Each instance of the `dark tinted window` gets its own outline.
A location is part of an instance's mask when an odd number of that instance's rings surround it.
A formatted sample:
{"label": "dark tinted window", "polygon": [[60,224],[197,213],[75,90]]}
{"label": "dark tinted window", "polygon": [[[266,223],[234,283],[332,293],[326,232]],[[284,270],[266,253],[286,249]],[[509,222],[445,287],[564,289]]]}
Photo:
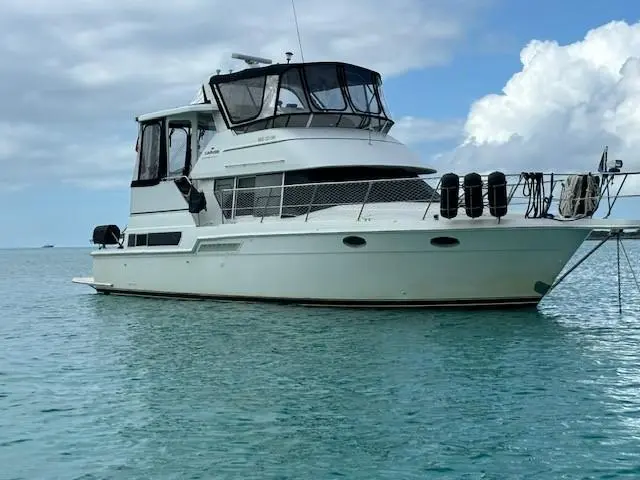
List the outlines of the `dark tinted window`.
{"label": "dark tinted window", "polygon": [[142,234],[130,234],[128,237],[128,247],[139,246],[175,246],[179,244],[181,237],[181,232],[154,232],[156,233]]}
{"label": "dark tinted window", "polygon": [[147,234],[137,234],[136,237],[136,246],[146,246],[147,244]]}
{"label": "dark tinted window", "polygon": [[181,232],[159,232],[148,234],[148,246],[175,246],[179,244],[181,237]]}

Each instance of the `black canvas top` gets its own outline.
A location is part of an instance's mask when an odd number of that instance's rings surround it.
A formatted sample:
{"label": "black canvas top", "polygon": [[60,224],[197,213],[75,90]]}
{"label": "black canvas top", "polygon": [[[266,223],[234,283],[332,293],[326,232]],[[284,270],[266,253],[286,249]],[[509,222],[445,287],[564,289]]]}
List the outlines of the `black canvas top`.
{"label": "black canvas top", "polygon": [[301,67],[325,65],[345,66],[352,70],[360,70],[364,73],[373,74],[376,76],[380,76],[378,72],[356,65],[342,62],[309,62],[305,63],[295,63],[275,64],[262,67],[249,68],[239,71],[227,74],[213,75],[210,80],[212,84],[216,84],[245,79],[253,78],[268,75],[279,75],[292,68]]}

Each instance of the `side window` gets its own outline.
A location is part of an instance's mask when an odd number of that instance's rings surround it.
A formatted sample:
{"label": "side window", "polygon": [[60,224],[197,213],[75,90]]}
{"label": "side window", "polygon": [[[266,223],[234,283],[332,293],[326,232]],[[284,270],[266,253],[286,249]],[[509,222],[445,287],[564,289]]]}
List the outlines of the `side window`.
{"label": "side window", "polygon": [[161,146],[162,126],[160,122],[144,124],[142,131],[142,137],[139,169],[138,176],[138,180],[143,181],[155,180],[159,178],[160,172]]}
{"label": "side window", "polygon": [[256,191],[254,202],[255,212],[255,216],[274,216],[280,214],[280,210],[282,191],[283,173],[270,174],[260,175],[256,177],[256,187],[260,187]]}
{"label": "side window", "polygon": [[204,150],[215,134],[216,131],[214,119],[212,114],[198,114],[198,155],[200,155]]}
{"label": "side window", "polygon": [[[250,176],[237,178],[221,178],[215,180],[214,193],[223,211],[225,218],[241,216],[270,216],[279,215],[281,206],[283,173]],[[234,188],[236,188],[234,197]]]}
{"label": "side window", "polygon": [[233,189],[235,185],[235,178],[220,178],[215,180],[214,187],[214,195],[217,199],[225,217],[230,219],[233,206]]}
{"label": "side window", "polygon": [[[235,215],[273,216],[279,214],[282,192],[282,185],[283,173],[277,173],[275,174],[266,174],[254,176],[238,178],[238,190],[236,198],[235,211]],[[241,190],[245,188],[249,190]]]}
{"label": "side window", "polygon": [[248,177],[241,177],[237,179],[237,186],[236,201],[234,210],[235,216],[252,215],[254,208],[254,202],[256,190],[255,176]]}
{"label": "side window", "polygon": [[169,163],[167,177],[177,177],[188,174],[188,167],[191,154],[190,150],[191,145],[190,122],[169,122]]}

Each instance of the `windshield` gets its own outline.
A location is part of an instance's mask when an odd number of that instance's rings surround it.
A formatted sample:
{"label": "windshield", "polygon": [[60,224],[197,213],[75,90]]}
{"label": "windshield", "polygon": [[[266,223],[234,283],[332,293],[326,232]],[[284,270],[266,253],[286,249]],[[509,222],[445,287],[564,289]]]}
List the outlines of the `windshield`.
{"label": "windshield", "polygon": [[374,80],[371,72],[356,68],[348,65],[345,69],[345,73],[347,89],[353,106],[358,112],[375,114],[379,114],[382,110],[376,95],[376,90],[374,86]]}
{"label": "windshield", "polygon": [[319,127],[334,127],[368,129],[386,132],[393,124],[385,111],[381,88],[380,76],[375,72],[355,65],[323,62],[306,64],[278,64],[261,68],[249,69],[234,73],[212,77],[211,85],[221,102],[220,106],[230,127],[239,134],[268,128]]}
{"label": "windshield", "polygon": [[254,119],[259,115],[262,108],[266,77],[256,77],[254,78],[243,79],[225,83],[219,85],[219,89],[228,114],[233,123],[239,123]]}
{"label": "windshield", "polygon": [[336,65],[313,65],[306,66],[304,71],[312,104],[317,110],[323,110],[342,111],[346,109],[346,104]]}
{"label": "windshield", "polygon": [[277,113],[293,113],[310,112],[305,94],[300,69],[290,69],[281,75],[278,96],[278,102]]}

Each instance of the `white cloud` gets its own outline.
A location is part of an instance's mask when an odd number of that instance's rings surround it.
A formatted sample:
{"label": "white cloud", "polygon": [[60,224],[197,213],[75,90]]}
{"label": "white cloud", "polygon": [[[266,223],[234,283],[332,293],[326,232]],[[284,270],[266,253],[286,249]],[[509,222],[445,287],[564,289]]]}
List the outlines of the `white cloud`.
{"label": "white cloud", "polygon": [[[230,68],[230,52],[241,51],[280,60],[285,50],[293,50],[300,59],[289,0],[280,0],[278,10],[272,2],[191,0],[178,4],[165,0],[150,3],[137,0],[115,5],[95,0],[53,2],[42,0],[5,0],[0,18],[0,96],[4,101],[0,114],[0,159],[6,184],[18,185],[56,179],[99,188],[128,184],[132,168],[136,130],[133,118],[136,114],[190,102],[199,83],[217,68]],[[413,145],[459,141],[459,147],[436,158],[436,167],[445,170],[593,170],[604,145],[609,145],[611,156],[625,160],[625,168],[640,171],[640,25],[612,22],[590,31],[583,40],[569,45],[533,40],[521,52],[522,70],[509,79],[500,93],[485,96],[472,105],[466,121],[437,121],[414,117],[399,117],[391,134]],[[306,61],[331,58],[374,67],[387,78],[407,71],[447,63],[488,0],[352,0],[296,0]]]}
{"label": "white cloud", "polygon": [[428,142],[453,141],[462,139],[464,135],[464,124],[462,120],[437,121],[432,119],[409,116],[404,116],[395,121],[392,131],[392,136],[406,144],[417,145]]}
{"label": "white cloud", "polygon": [[640,40],[640,23],[611,22],[588,32],[583,40],[567,45],[561,45],[553,41],[531,41],[521,52],[522,70],[511,77],[500,94],[487,95],[473,104],[464,126],[465,140],[455,151],[442,155],[438,161],[463,170],[483,171],[494,168],[517,172],[525,170],[595,171],[601,152],[605,145],[609,145],[610,157],[623,158],[626,170],[640,170]]}
{"label": "white cloud", "polygon": [[29,126],[24,124],[5,122],[0,121],[0,158],[10,158],[19,155],[21,150],[29,138]]}
{"label": "white cloud", "polygon": [[[127,186],[134,152],[125,152],[119,145],[134,145],[136,133],[134,115],[190,102],[200,83],[218,68],[231,68],[230,53],[237,51],[284,60],[284,51],[296,51],[294,59],[301,60],[290,1],[239,0],[234,2],[211,0],[106,2],[99,0],[4,0],[0,19],[0,97],[4,100],[0,115],[0,166],[14,185],[59,179],[103,187],[118,179]],[[331,59],[358,63],[378,70],[386,76],[448,62],[479,14],[492,0],[311,0],[296,0],[305,60]]]}

